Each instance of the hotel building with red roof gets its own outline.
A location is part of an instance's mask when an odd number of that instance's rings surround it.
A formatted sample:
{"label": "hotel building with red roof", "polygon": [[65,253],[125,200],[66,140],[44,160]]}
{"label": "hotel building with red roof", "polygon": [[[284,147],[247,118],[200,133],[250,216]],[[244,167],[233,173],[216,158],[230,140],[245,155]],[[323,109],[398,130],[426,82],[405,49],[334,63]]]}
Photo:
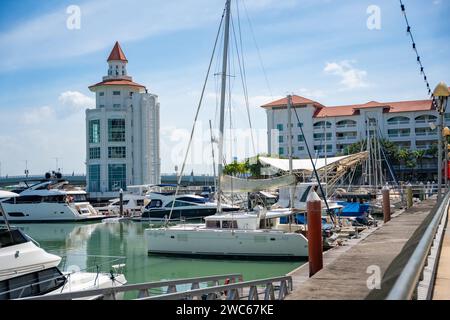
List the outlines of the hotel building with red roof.
{"label": "hotel building with red roof", "polygon": [[158,96],[147,91],[146,87],[133,81],[132,77],[127,74],[127,65],[128,61],[119,43],[116,42],[107,60],[108,68],[107,75],[103,77],[101,82],[89,86],[90,91],[94,92],[96,96],[96,108],[86,110],[86,144],[87,188],[90,193],[91,197],[106,198],[117,195],[120,189],[126,190],[127,185],[156,184],[160,183],[159,107]]}
{"label": "hotel building with red roof", "polygon": [[[347,146],[366,138],[370,130],[376,130],[378,136],[390,140],[401,148],[406,148],[412,150],[428,150],[432,144],[437,144],[437,129],[433,129],[430,123],[437,124],[438,112],[433,108],[431,99],[422,100],[387,102],[372,101],[361,104],[334,106],[325,106],[318,102],[296,95],[292,95],[292,106],[296,111],[301,122],[297,121],[294,110],[292,110],[292,125],[293,157],[304,158],[308,156],[305,146],[305,140],[314,156],[334,156],[342,154]],[[288,156],[288,122],[287,97],[260,106],[266,110],[268,135],[268,153],[284,157]],[[424,161],[422,166],[429,171],[436,170],[437,164],[435,159],[434,161]],[[445,115],[445,123],[450,126],[450,109]],[[304,135],[300,132],[301,125]]]}

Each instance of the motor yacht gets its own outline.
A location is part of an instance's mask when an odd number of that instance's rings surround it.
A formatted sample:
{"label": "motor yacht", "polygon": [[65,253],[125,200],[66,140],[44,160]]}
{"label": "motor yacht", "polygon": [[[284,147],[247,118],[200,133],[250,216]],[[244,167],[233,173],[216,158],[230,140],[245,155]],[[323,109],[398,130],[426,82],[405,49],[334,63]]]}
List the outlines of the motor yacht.
{"label": "motor yacht", "polygon": [[[113,287],[125,284],[126,280],[123,274],[92,272],[64,272],[57,268],[63,258],[47,252],[39,246],[40,245],[19,229],[10,226],[2,208],[2,203],[0,203],[0,214],[5,222],[5,226],[0,227],[0,300],[25,298],[43,295],[47,295],[93,289]],[[10,192],[0,191],[0,198],[12,198],[19,195]]]}
{"label": "motor yacht", "polygon": [[66,180],[53,176],[48,175],[46,179],[30,185],[26,184],[23,188],[14,191],[20,196],[3,200],[2,205],[5,213],[9,221],[14,223],[27,222],[61,222],[72,221],[70,222],[100,220],[106,217],[92,207],[87,198],[87,193],[82,189],[71,186]]}

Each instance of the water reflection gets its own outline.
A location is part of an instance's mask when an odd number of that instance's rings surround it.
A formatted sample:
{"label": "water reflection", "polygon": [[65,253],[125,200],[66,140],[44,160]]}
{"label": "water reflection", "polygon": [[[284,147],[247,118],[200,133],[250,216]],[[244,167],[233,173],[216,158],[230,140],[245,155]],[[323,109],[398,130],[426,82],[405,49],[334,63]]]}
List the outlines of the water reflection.
{"label": "water reflection", "polygon": [[148,223],[133,222],[129,221],[117,223],[76,223],[28,224],[17,225],[24,232],[40,243],[41,247],[50,252],[63,256],[67,256],[66,266],[76,265],[83,269],[89,268],[99,263],[99,256],[126,256],[125,275],[129,283],[134,283],[192,277],[231,273],[242,273],[245,280],[262,278],[283,275],[302,264],[302,262],[254,261],[224,260],[181,258],[147,255],[146,244],[144,233],[144,229],[148,227]]}

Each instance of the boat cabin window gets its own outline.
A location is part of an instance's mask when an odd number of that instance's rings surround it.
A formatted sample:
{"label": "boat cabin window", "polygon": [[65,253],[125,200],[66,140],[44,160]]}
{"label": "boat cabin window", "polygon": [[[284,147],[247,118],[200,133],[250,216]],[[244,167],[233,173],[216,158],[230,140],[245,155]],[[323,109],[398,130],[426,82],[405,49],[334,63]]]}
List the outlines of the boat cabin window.
{"label": "boat cabin window", "polygon": [[301,197],[300,202],[306,202],[307,200],[308,195],[312,187],[313,186],[308,186],[305,191]]}
{"label": "boat cabin window", "polygon": [[181,198],[177,198],[181,201],[183,201],[195,203],[203,203],[207,202],[207,199],[205,198],[189,197],[179,197]]}
{"label": "boat cabin window", "polygon": [[206,223],[206,227],[209,228],[220,228],[220,220],[207,220]]}
{"label": "boat cabin window", "polygon": [[232,220],[228,221],[229,220],[223,220],[222,223],[222,227],[223,229],[227,229],[231,228],[236,229],[238,228],[237,222],[236,220]]}
{"label": "boat cabin window", "polygon": [[72,197],[74,202],[88,202],[87,197],[87,195],[85,194],[71,194],[70,196]]}
{"label": "boat cabin window", "polygon": [[53,195],[51,196],[46,196],[42,197],[42,201],[48,203],[64,203],[66,199],[66,196],[64,195]]}
{"label": "boat cabin window", "polygon": [[[114,206],[120,206],[120,201],[121,200],[117,201],[111,204]],[[123,205],[127,205],[129,202],[129,200],[124,200],[123,203]]]}
{"label": "boat cabin window", "polygon": [[0,282],[0,300],[13,299],[35,296],[46,294],[63,286],[67,280],[65,276],[55,267],[53,268],[47,269],[32,273],[6,280]]}
{"label": "boat cabin window", "polygon": [[136,205],[139,206],[143,206],[144,204],[144,200],[143,199],[140,199],[136,200]]}
{"label": "boat cabin window", "polygon": [[28,239],[24,236],[22,232],[16,229],[10,229],[12,230],[4,229],[0,229],[0,248],[2,248],[10,246],[28,242]]}
{"label": "boat cabin window", "polygon": [[15,204],[13,203],[20,204],[40,203],[41,203],[43,196],[32,195],[28,195],[30,196],[23,195],[25,196],[20,196],[15,198],[11,198],[3,202],[8,203]]}
{"label": "boat cabin window", "polygon": [[[181,201],[176,200],[178,201],[175,201],[175,203],[174,207],[179,207],[191,205],[185,202]],[[168,203],[165,207],[168,208],[172,207],[173,202],[172,201]]]}
{"label": "boat cabin window", "polygon": [[151,200],[151,201],[147,206],[147,208],[158,208],[162,207],[162,201],[160,200]]}

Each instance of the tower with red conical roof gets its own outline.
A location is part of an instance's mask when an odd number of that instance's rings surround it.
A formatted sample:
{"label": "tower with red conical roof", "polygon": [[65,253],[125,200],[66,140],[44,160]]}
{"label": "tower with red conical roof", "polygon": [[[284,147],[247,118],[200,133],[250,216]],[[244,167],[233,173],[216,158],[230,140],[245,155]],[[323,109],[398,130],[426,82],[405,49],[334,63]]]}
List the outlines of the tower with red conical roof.
{"label": "tower with red conical roof", "polygon": [[92,197],[103,198],[109,198],[117,195],[120,189],[126,190],[128,185],[156,184],[160,183],[159,132],[159,104],[157,95],[149,93],[145,86],[134,82],[127,72],[127,65],[128,61],[119,43],[116,42],[107,59],[108,65],[107,75],[103,77],[102,81],[90,86],[89,89],[96,94],[96,109],[86,109],[86,120],[87,188]]}

